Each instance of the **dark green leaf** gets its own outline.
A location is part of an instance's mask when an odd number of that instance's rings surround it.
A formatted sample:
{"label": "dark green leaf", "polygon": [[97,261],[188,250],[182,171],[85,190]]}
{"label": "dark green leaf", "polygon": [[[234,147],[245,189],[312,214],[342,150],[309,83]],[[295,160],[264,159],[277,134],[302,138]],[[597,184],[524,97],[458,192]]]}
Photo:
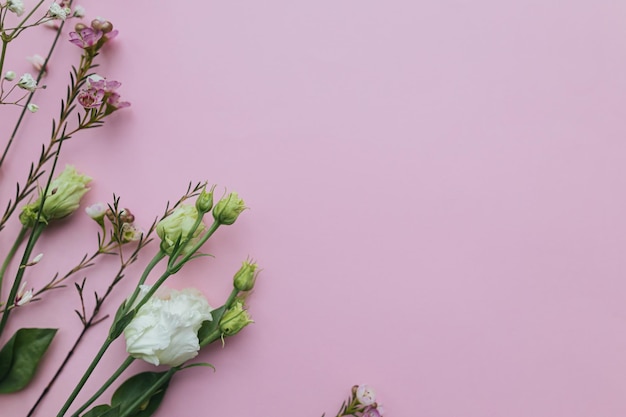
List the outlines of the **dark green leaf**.
{"label": "dark green leaf", "polygon": [[34,377],[37,367],[56,333],[57,329],[24,328],[17,331],[0,352],[0,393],[9,393],[18,391],[24,388],[31,380]]}
{"label": "dark green leaf", "polygon": [[164,383],[158,380],[168,372],[155,373],[157,372],[145,372],[136,375],[125,381],[114,393],[111,401],[112,405],[120,407],[120,414],[126,414],[130,406],[139,398],[144,394],[153,388],[157,388],[153,395],[142,404],[138,409],[126,415],[136,417],[149,417],[156,411],[162,400],[171,378],[171,375]]}
{"label": "dark green leaf", "polygon": [[206,339],[211,335],[218,329],[220,321],[225,312],[225,306],[221,306],[221,307],[211,311],[212,319],[211,321],[204,321],[201,327],[198,332],[198,338],[200,342],[200,347],[206,346],[210,341]]}
{"label": "dark green leaf", "polygon": [[[86,413],[81,416],[84,417],[101,417],[105,416],[112,417],[119,414],[119,406],[113,409],[108,405],[105,404],[96,406],[90,410]],[[108,413],[113,412],[117,413],[109,415]]]}

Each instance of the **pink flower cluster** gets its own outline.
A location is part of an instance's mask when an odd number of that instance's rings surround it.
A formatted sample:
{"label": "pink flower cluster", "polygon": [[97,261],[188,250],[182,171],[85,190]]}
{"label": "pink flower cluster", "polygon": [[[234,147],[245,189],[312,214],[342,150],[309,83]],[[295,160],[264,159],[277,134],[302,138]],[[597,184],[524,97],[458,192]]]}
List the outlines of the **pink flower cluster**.
{"label": "pink flower cluster", "polygon": [[89,27],[79,22],[75,27],[76,32],[69,32],[70,42],[78,46],[83,49],[98,49],[105,43],[118,35],[118,31],[113,29],[112,23],[101,18],[96,19],[92,20],[90,28]]}
{"label": "pink flower cluster", "polygon": [[115,90],[121,86],[121,83],[117,81],[109,81],[97,75],[93,75],[86,80],[85,88],[80,91],[77,98],[78,102],[86,109],[99,108],[106,105],[106,113],[109,114],[116,110],[130,106],[129,102],[120,100],[121,96]]}

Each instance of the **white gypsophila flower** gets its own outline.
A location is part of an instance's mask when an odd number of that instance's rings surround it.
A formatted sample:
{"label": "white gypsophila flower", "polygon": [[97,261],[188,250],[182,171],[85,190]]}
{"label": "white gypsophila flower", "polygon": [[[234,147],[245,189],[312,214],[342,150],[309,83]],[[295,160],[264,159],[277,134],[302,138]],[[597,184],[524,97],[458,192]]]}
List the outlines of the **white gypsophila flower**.
{"label": "white gypsophila flower", "polygon": [[86,15],[86,11],[84,7],[80,5],[78,5],[74,8],[73,15],[73,16],[78,18],[82,18]]}
{"label": "white gypsophila flower", "polygon": [[23,1],[21,0],[8,0],[7,2],[7,6],[8,10],[16,14],[18,17],[22,15],[25,11]]}
{"label": "white gypsophila flower", "polygon": [[34,113],[38,111],[39,110],[39,106],[33,103],[29,103],[27,106],[27,108],[30,112]]}
{"label": "white gypsophila flower", "polygon": [[[139,310],[133,319],[124,330],[128,353],[134,357],[155,365],[162,365],[177,366],[197,356],[200,347],[197,334],[203,322],[212,319],[210,306],[205,298],[198,290],[190,288],[179,291],[160,288]],[[151,287],[143,285],[140,289],[138,300],[140,300],[147,294]]]}
{"label": "white gypsophila flower", "polygon": [[4,75],[4,79],[8,81],[11,81],[15,79],[16,75],[17,74],[13,71],[9,70]]}
{"label": "white gypsophila flower", "polygon": [[21,77],[17,85],[21,88],[29,91],[32,92],[37,88],[37,83],[30,73],[26,73],[21,76]]}
{"label": "white gypsophila flower", "polygon": [[49,16],[53,18],[64,20],[67,18],[68,10],[69,9],[61,7],[58,3],[54,2],[50,5],[48,12]]}
{"label": "white gypsophila flower", "polygon": [[367,406],[374,404],[375,400],[375,392],[370,386],[366,385],[359,385],[357,389],[356,395],[358,400],[360,404]]}

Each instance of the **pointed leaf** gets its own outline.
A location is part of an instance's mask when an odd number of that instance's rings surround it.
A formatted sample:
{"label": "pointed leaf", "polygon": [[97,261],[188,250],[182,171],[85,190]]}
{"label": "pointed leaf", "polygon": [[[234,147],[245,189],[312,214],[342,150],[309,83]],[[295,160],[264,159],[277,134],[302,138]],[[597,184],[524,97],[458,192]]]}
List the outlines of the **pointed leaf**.
{"label": "pointed leaf", "polygon": [[[171,375],[164,383],[158,380],[168,372],[143,372],[132,377],[125,381],[114,393],[111,401],[112,405],[120,407],[120,414],[136,417],[149,417],[157,410],[164,396],[170,381]],[[158,385],[157,389],[152,396],[141,405],[137,410],[133,411],[127,410],[135,401],[145,393]]]}
{"label": "pointed leaf", "polygon": [[57,329],[22,328],[18,330],[0,352],[0,372],[4,374],[0,382],[0,393],[9,393],[18,391],[22,389],[31,381],[42,358],[56,333]]}

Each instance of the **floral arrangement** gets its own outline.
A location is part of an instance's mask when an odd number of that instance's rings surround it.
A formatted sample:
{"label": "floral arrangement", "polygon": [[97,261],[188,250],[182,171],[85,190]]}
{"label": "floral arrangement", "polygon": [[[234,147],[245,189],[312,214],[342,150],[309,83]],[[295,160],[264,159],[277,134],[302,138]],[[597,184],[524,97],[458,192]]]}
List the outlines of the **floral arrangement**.
{"label": "floral arrangement", "polygon": [[[0,234],[5,235],[17,229],[0,268],[0,394],[7,395],[28,388],[57,333],[57,329],[32,327],[18,329],[14,334],[6,334],[7,324],[16,310],[28,308],[33,302],[45,302],[49,291],[63,289],[76,291],[80,305],[75,311],[82,330],[36,402],[23,411],[26,416],[43,415],[99,417],[151,416],[156,412],[174,375],[191,367],[212,365],[194,361],[200,350],[213,343],[223,343],[253,322],[247,308],[247,300],[255,285],[260,268],[248,258],[232,276],[232,291],[219,307],[212,307],[199,289],[172,290],[166,287],[165,282],[191,261],[207,256],[201,249],[218,229],[235,223],[247,206],[237,193],[231,192],[214,201],[215,187],[205,182],[191,183],[176,201],[164,204],[163,212],[147,229],[139,226],[131,210],[121,205],[121,198],[115,195],[110,202],[91,205],[83,211],[95,222],[96,250],[85,255],[68,271],[56,274],[47,282],[40,282],[29,273],[45,256],[37,251],[38,241],[53,224],[67,224],[59,221],[76,215],[93,179],[72,165],[59,169],[59,155],[74,136],[87,134],[91,129],[103,127],[111,115],[132,105],[121,98],[121,83],[96,72],[100,52],[119,35],[112,23],[100,17],[87,22],[85,9],[67,0],[58,0],[45,5],[43,0],[28,8],[19,0],[0,0],[0,104],[19,109],[11,135],[0,142],[4,147],[0,161],[0,171],[22,126],[41,108],[32,100],[45,88],[45,76],[58,42],[64,39],[77,46],[76,63],[69,67],[67,92],[52,123],[49,140],[45,144],[34,143],[39,153],[33,156],[33,161],[0,216]],[[58,378],[69,363],[76,348],[100,323],[106,323],[108,330],[99,335],[103,342],[60,410],[43,410],[42,404]],[[47,55],[29,57],[35,73],[18,74],[5,67],[8,48],[25,30],[39,26],[47,27],[55,34]],[[91,396],[79,405],[76,400],[111,345],[124,338],[128,355]],[[382,416],[382,409],[375,403],[373,391],[368,386],[358,386],[336,416]],[[98,260],[111,254],[119,261],[105,292],[100,294],[90,289],[90,279],[76,280],[77,274],[99,266]],[[119,306],[114,317],[102,315],[103,307],[122,281],[133,280],[132,291]],[[150,244],[158,245],[158,252],[147,261],[140,277],[126,276],[128,267],[138,262]],[[139,373],[119,382],[121,375],[137,359],[160,366],[159,371]],[[110,399],[101,398],[109,387],[116,387]],[[64,30],[68,22],[73,29]]]}

